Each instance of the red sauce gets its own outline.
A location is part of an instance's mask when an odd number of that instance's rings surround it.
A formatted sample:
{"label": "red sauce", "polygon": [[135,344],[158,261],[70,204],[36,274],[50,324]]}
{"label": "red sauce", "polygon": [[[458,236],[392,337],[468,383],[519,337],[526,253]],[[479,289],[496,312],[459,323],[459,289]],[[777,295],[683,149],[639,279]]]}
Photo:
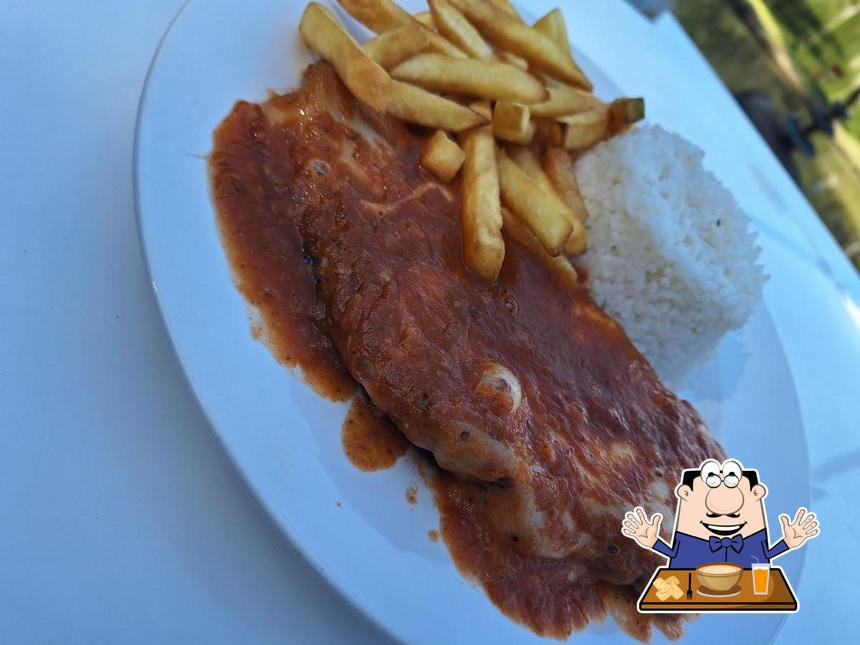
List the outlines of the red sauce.
{"label": "red sauce", "polygon": [[406,501],[411,505],[415,505],[417,502],[417,488],[414,486],[409,486],[406,490],[405,495]]}
{"label": "red sauce", "polygon": [[439,540],[439,535],[438,531],[434,530],[430,530],[428,533],[428,536],[431,541],[435,543]]}
{"label": "red sauce", "polygon": [[408,442],[391,421],[362,396],[357,396],[353,400],[342,428],[341,438],[344,452],[354,466],[363,471],[371,472],[390,468],[406,450],[408,446]]}
{"label": "red sauce", "polygon": [[[298,207],[272,187],[266,173],[267,148],[263,144],[266,127],[256,107],[240,102],[214,133],[214,148],[209,158],[210,177],[221,239],[232,268],[235,284],[250,305],[259,313],[260,322],[253,330],[254,336],[265,343],[277,360],[286,366],[300,368],[304,380],[321,395],[333,400],[348,400],[356,390],[356,383],[346,371],[328,336],[323,332],[327,322],[325,309],[317,296],[312,264],[304,251],[296,217]],[[282,164],[283,182],[291,182],[294,170],[290,164]]]}
{"label": "red sauce", "polygon": [[[573,632],[584,629],[591,621],[602,621],[608,614],[630,636],[644,642],[650,640],[654,626],[670,639],[679,638],[683,632],[683,623],[690,619],[682,615],[655,616],[639,614],[635,607],[642,589],[634,586],[618,586],[590,580],[588,569],[575,559],[546,559],[523,553],[515,536],[502,535],[487,521],[485,510],[482,506],[484,484],[465,482],[440,469],[424,470],[434,475],[425,479],[434,491],[435,502],[440,514],[440,531],[457,566],[465,576],[480,584],[499,609],[513,620],[527,626],[541,636],[565,639]],[[431,531],[431,540],[436,541],[438,533]]]}
{"label": "red sauce", "polygon": [[[332,341],[335,324],[327,307],[339,306],[339,350],[353,342],[342,321],[363,313],[337,292],[326,301],[320,296],[319,276],[349,264],[316,266],[303,237],[304,227],[355,223],[356,207],[344,194],[379,202],[400,191],[407,195],[421,172],[416,165],[421,141],[401,132],[408,145],[395,161],[401,175],[386,172],[385,159],[356,132],[349,133],[326,114],[314,115],[313,127],[302,128],[303,106],[323,102],[350,119],[355,109],[342,87],[333,97],[324,88],[308,87],[293,95],[273,98],[263,106],[240,102],[217,129],[210,166],[219,227],[239,290],[260,313],[262,337],[278,360],[291,367],[299,367],[306,381],[325,397],[347,401],[357,389]],[[429,466],[422,469],[433,488],[441,519],[440,530],[455,562],[464,574],[476,580],[504,613],[540,634],[561,638],[609,614],[632,636],[647,641],[653,625],[671,637],[678,637],[685,617],[639,615],[634,608],[639,589],[600,582],[580,560],[542,558],[526,553],[515,534],[501,532],[488,518],[501,486],[461,480],[450,473]],[[545,323],[570,314],[568,297],[583,303],[583,312],[610,328],[603,336],[596,335],[588,353],[570,359],[566,327],[550,328],[542,346],[527,347],[532,360],[517,359],[536,373],[520,375],[525,386],[536,386],[558,375],[543,371],[555,361],[565,364],[565,373],[591,375],[594,364],[610,375],[627,365],[614,365],[604,354],[607,338],[625,346],[626,338],[616,324],[601,318],[582,287],[560,300],[539,263],[515,246],[510,246],[498,285],[470,285],[456,314],[500,326],[499,333],[475,324],[470,333],[500,354],[516,356],[512,340],[517,330],[505,315],[540,330]],[[390,467],[409,445],[394,424],[363,398],[355,397],[343,428],[342,445],[351,462],[364,471]],[[415,228],[438,229],[429,239],[444,249],[433,269],[440,284],[471,280],[460,259],[458,223],[438,215],[440,210],[453,207],[437,192],[420,222],[409,221],[404,211],[390,210],[386,222],[402,222],[401,241]],[[427,261],[425,247],[378,249],[383,236],[366,235],[355,258],[354,271],[331,277],[342,280],[346,295],[351,279],[370,264],[392,263],[392,272],[403,267],[385,253],[407,256],[413,264]],[[381,179],[364,186],[346,171],[352,162],[321,148],[329,137],[345,137],[354,144],[352,160]],[[630,429],[617,421],[611,405],[596,405],[591,412],[603,434],[588,439],[599,445],[608,443],[607,428],[622,434]],[[448,388],[456,394],[462,380],[442,380],[413,367],[412,378],[418,393]],[[556,459],[555,448],[538,433],[528,439],[546,464]],[[570,443],[577,462],[592,468],[588,442]],[[457,346],[453,325],[440,327],[436,348]],[[561,396],[542,415],[549,419],[573,414]],[[640,486],[638,464],[627,459],[624,479]],[[317,66],[311,75],[324,86],[334,75],[324,66]],[[356,237],[345,236],[327,251],[332,258],[341,257],[337,244],[355,244]],[[489,406],[475,412],[479,420],[504,416]],[[548,510],[559,505],[559,498],[549,495],[537,501]],[[674,401],[666,398],[665,417],[678,414]],[[611,571],[618,547],[604,559]],[[504,316],[486,318],[485,312],[501,308]],[[462,355],[451,351],[446,360],[456,365]],[[600,325],[582,326],[583,331],[597,334]],[[430,313],[452,317],[453,309]],[[407,501],[414,504],[416,492],[406,492]],[[406,347],[413,338],[394,339]],[[420,433],[420,424],[412,424],[410,431]],[[660,448],[670,452],[678,448],[675,444]],[[498,407],[510,406],[502,396]]]}

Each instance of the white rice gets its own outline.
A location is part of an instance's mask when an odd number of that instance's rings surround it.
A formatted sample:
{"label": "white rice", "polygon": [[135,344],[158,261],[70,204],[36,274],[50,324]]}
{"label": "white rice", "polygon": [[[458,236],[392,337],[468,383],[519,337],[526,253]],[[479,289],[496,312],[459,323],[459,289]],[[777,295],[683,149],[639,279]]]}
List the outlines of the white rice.
{"label": "white rice", "polygon": [[588,210],[589,248],[583,259],[588,271],[591,291],[597,303],[620,322],[632,340],[665,380],[678,385],[689,370],[708,356],[726,333],[746,323],[761,296],[765,275],[757,262],[759,250],[748,227],[748,219],[726,188],[702,166],[703,153],[695,145],[657,126],[640,126],[593,149],[576,162],[576,176]]}

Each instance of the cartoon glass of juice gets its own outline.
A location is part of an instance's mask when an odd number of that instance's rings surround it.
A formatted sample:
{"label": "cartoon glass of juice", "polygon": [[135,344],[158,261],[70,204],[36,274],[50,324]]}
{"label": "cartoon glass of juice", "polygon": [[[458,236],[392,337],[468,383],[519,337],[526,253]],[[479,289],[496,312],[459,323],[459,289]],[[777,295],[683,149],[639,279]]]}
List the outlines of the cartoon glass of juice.
{"label": "cartoon glass of juice", "polygon": [[768,591],[770,574],[770,563],[752,563],[753,593],[756,595],[767,595]]}

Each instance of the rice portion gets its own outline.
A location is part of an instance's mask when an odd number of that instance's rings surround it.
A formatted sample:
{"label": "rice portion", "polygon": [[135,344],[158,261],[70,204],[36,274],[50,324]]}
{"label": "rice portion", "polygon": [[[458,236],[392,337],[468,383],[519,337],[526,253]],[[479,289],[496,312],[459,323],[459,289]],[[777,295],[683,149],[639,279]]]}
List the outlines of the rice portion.
{"label": "rice portion", "polygon": [[657,126],[644,125],[595,147],[576,162],[576,177],[588,211],[589,249],[582,259],[589,273],[589,285],[596,302],[619,321],[638,349],[646,356],[663,379],[678,385],[689,370],[711,353],[726,332],[744,326],[760,298],[765,276],[758,262],[759,251],[746,217],[728,190],[702,165],[703,152],[690,142]]}

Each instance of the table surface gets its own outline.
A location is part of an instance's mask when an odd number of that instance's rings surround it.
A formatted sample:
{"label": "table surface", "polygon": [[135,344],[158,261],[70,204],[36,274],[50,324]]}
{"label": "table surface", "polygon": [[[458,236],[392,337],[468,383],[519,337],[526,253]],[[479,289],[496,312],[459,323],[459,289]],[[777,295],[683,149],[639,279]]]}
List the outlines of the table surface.
{"label": "table surface", "polygon": [[[143,264],[135,228],[131,168],[134,122],[140,90],[154,49],[182,0],[53,3],[0,0],[0,185],[3,197],[0,208],[0,434],[0,505],[4,518],[0,541],[0,642],[61,642],[378,642],[382,637],[301,561],[260,507],[208,428],[170,347]],[[764,262],[771,276],[764,293],[794,377],[807,436],[813,480],[811,505],[822,520],[822,535],[807,546],[803,579],[793,581],[804,610],[788,618],[777,642],[829,641],[848,634],[856,611],[838,583],[860,577],[854,491],[860,487],[860,376],[860,281],[824,227],[671,15],[649,25],[619,0],[535,1],[528,3],[536,15],[560,3],[570,18],[571,36],[628,94],[648,96],[649,115],[700,144],[708,153],[708,164],[742,200],[761,236]]]}
{"label": "table surface", "polygon": [[[753,588],[752,569],[742,569],[738,584],[730,591],[732,595],[721,597],[702,589],[696,577],[695,569],[671,569],[667,567],[661,567],[656,570],[643,597],[639,600],[639,607],[644,611],[664,612],[668,611],[699,612],[718,611],[791,612],[796,610],[798,606],[796,598],[781,567],[770,567],[767,593],[755,594]],[[654,584],[658,578],[664,579],[675,576],[684,595],[679,599],[669,598],[661,601],[657,596],[657,590]],[[693,590],[691,598],[687,601],[686,592],[691,585]]]}

